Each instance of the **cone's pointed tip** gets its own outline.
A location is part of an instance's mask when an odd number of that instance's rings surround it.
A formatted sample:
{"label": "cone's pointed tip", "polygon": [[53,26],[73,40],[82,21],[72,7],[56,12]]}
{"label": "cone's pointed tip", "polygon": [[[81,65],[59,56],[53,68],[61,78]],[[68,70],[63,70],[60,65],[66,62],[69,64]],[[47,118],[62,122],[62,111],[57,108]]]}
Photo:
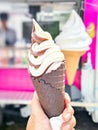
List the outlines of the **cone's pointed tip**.
{"label": "cone's pointed tip", "polygon": [[72,83],[68,83],[68,87],[69,85],[70,87],[74,84]]}
{"label": "cone's pointed tip", "polygon": [[73,79],[69,80],[71,79],[67,79],[67,84],[68,86],[72,86],[74,81],[74,79],[72,80]]}
{"label": "cone's pointed tip", "polygon": [[71,86],[73,85],[75,79],[75,75],[76,73],[72,76],[71,76],[67,74],[68,75],[67,80],[68,85]]}

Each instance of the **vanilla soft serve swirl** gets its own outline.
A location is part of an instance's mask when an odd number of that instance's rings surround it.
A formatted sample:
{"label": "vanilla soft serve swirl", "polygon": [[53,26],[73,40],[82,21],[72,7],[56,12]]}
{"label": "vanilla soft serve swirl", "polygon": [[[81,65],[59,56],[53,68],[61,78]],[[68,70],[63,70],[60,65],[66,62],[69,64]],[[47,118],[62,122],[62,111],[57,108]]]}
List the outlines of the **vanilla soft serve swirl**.
{"label": "vanilla soft serve swirl", "polygon": [[89,45],[91,44],[91,39],[88,34],[86,30],[83,22],[80,17],[76,12],[77,11],[73,10],[72,11],[68,20],[65,24],[60,34],[56,37],[55,42],[56,40],[56,44],[60,46],[61,50],[66,50],[70,51],[68,50],[81,51],[85,51],[89,49]]}
{"label": "vanilla soft serve swirl", "polygon": [[[45,72],[52,66],[53,66],[57,65],[56,66],[60,65],[61,62],[64,61],[64,57],[59,48],[55,43],[54,45],[54,41],[53,41],[51,36],[48,32],[44,32],[35,20],[33,20],[33,24],[32,37],[32,41],[31,48],[29,52],[29,70],[32,76],[36,77],[40,76]],[[57,68],[53,67],[52,68],[56,68],[55,69]]]}

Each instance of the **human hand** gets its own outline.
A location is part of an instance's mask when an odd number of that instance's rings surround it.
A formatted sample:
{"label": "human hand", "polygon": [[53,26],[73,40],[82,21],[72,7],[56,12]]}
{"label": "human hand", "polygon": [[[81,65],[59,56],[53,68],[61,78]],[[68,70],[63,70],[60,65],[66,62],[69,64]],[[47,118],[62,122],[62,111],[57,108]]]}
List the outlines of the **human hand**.
{"label": "human hand", "polygon": [[[25,130],[52,130],[52,129],[49,118],[48,118],[41,107],[40,102],[39,104],[39,100],[36,92],[35,92],[33,97],[31,105],[32,105],[32,113],[29,119],[27,125],[27,129]],[[70,99],[67,93],[65,93],[65,108],[62,114],[61,114],[63,121],[62,125],[61,126],[61,130],[74,130],[74,127],[76,123],[75,117],[73,116],[74,112],[74,111],[70,104]]]}
{"label": "human hand", "polygon": [[31,103],[32,111],[32,112],[27,124],[27,129],[25,130],[52,130],[49,119],[48,118],[45,114],[42,108],[41,107],[38,97],[36,92],[35,92]]}
{"label": "human hand", "polygon": [[66,92],[65,95],[65,108],[62,114],[61,113],[63,121],[63,122],[61,126],[61,130],[76,130],[74,128],[76,124],[76,120],[74,116],[74,110],[71,105],[70,102],[70,98],[68,94]]}

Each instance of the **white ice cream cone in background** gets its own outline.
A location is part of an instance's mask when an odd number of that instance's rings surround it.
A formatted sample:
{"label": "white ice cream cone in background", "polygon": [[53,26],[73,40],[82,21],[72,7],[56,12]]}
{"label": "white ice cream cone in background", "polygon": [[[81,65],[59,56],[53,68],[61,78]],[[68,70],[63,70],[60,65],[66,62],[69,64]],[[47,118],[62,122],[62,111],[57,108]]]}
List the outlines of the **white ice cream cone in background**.
{"label": "white ice cream cone in background", "polygon": [[63,53],[65,57],[66,62],[65,60],[66,64],[66,71],[67,77],[68,85],[72,85],[75,77],[76,71],[77,70],[80,58],[85,52],[86,51],[68,51],[62,50]]}
{"label": "white ice cream cone in background", "polygon": [[72,85],[75,77],[76,71],[77,70],[80,58],[88,49],[89,51],[89,46],[91,43],[91,39],[87,32],[84,24],[81,18],[74,9],[73,11],[72,9],[72,11],[69,18],[62,29],[62,30],[58,36],[57,36],[55,40],[57,45],[60,47],[65,57],[66,72],[67,76],[68,84],[71,85]]}

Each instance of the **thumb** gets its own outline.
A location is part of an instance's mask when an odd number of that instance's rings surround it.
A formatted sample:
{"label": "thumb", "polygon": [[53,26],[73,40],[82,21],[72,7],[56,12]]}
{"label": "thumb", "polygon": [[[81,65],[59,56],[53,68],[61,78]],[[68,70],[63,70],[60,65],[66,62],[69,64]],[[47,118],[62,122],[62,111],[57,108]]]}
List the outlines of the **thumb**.
{"label": "thumb", "polygon": [[38,96],[36,92],[34,92],[33,98],[31,103],[32,109],[32,114],[36,117],[45,117],[46,116],[41,106]]}
{"label": "thumb", "polygon": [[68,93],[65,93],[64,101],[65,105],[65,108],[69,105],[71,101],[70,97]]}

